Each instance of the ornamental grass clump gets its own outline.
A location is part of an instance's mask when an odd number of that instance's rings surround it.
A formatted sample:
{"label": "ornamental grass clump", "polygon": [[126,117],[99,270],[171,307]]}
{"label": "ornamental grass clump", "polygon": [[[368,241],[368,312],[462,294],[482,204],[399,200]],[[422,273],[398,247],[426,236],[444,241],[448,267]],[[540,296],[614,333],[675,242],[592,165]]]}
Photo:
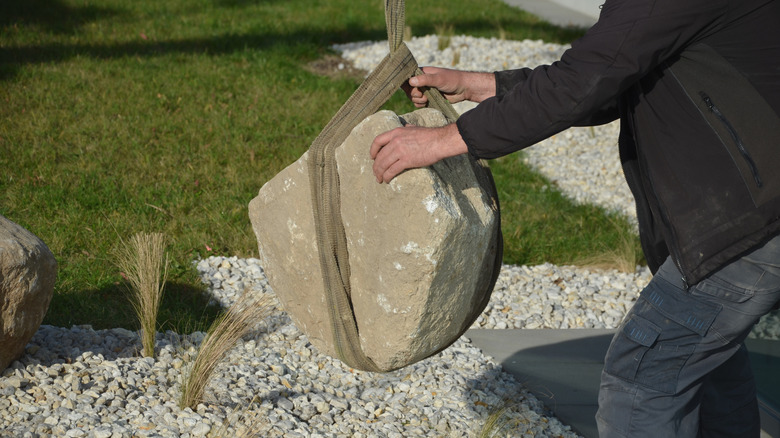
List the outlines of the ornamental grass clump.
{"label": "ornamental grass clump", "polygon": [[524,415],[517,416],[517,412],[513,412],[513,408],[516,403],[507,398],[502,401],[499,405],[493,407],[490,411],[486,420],[478,434],[478,438],[491,438],[515,436],[526,436],[524,430],[529,422],[523,418]]}
{"label": "ornamental grass clump", "polygon": [[123,242],[116,254],[116,263],[129,285],[130,292],[129,297],[140,325],[143,352],[144,357],[155,357],[155,341],[157,325],[157,317],[167,277],[168,259],[165,249],[165,236],[160,233],[137,233],[127,242]]}
{"label": "ornamental grass clump", "polygon": [[641,249],[641,245],[634,227],[627,225],[627,222],[612,218],[609,223],[614,227],[615,243],[610,247],[606,247],[602,246],[601,250],[594,253],[588,256],[581,257],[573,264],[589,269],[614,269],[623,273],[632,273],[636,272],[637,266],[643,264],[643,255]]}
{"label": "ornamental grass clump", "polygon": [[436,33],[438,42],[437,47],[439,51],[443,51],[450,47],[454,33],[454,29],[452,25],[443,24],[435,26]]}
{"label": "ornamental grass clump", "polygon": [[194,409],[203,398],[205,389],[217,366],[228,351],[233,348],[238,341],[252,330],[257,324],[270,315],[274,307],[270,296],[263,294],[254,294],[244,291],[237,301],[226,311],[216,319],[207,332],[206,336],[199,348],[194,361],[184,375],[179,403],[179,407],[183,409],[187,407]]}

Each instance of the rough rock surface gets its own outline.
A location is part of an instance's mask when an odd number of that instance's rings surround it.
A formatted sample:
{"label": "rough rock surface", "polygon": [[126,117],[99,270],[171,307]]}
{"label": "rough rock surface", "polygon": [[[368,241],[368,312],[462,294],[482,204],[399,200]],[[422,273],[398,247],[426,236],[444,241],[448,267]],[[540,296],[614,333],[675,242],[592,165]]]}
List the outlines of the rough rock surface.
{"label": "rough rock surface", "polygon": [[[340,184],[342,217],[346,231],[351,275],[352,303],[363,351],[383,370],[395,369],[423,359],[449,345],[471,324],[489,296],[499,243],[497,206],[481,168],[464,156],[454,157],[427,168],[410,170],[398,176],[389,184],[376,184],[368,148],[376,135],[406,123],[424,126],[440,126],[446,122],[439,111],[425,109],[400,117],[390,111],[381,111],[360,123],[336,152]],[[273,289],[296,324],[321,352],[334,355],[333,340],[319,262],[311,205],[307,163],[308,152],[263,186],[249,206],[250,216],[258,241],[260,257]]]}
{"label": "rough rock surface", "polygon": [[37,237],[17,224],[0,215],[0,370],[4,370],[11,362],[21,356],[26,345],[38,329],[47,311],[52,295],[57,273],[57,264],[53,255],[45,244]]}

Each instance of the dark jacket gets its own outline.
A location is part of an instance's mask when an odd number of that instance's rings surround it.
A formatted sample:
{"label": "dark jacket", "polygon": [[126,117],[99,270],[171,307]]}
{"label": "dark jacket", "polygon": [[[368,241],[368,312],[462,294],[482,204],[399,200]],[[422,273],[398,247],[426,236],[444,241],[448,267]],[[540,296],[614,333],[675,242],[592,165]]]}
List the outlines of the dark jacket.
{"label": "dark jacket", "polygon": [[688,285],[694,284],[729,261],[780,232],[780,16],[780,0],[606,0],[597,23],[552,65],[496,73],[497,95],[462,116],[456,123],[473,156],[480,158],[495,158],[534,144],[571,126],[604,123],[621,118],[620,153],[626,178],[636,200],[643,249],[653,272],[670,253]]}

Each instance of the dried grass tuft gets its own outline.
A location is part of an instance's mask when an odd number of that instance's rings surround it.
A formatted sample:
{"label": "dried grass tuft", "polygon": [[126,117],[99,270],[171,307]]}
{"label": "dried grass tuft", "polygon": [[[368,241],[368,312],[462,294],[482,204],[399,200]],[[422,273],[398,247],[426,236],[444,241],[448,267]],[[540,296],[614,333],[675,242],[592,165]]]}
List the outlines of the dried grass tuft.
{"label": "dried grass tuft", "polygon": [[510,398],[504,398],[502,402],[490,409],[488,416],[477,435],[480,438],[488,438],[526,436],[530,422],[526,417],[522,410],[518,410],[519,402],[514,401]]}
{"label": "dried grass tuft", "polygon": [[623,226],[617,221],[613,219],[612,223],[616,231],[618,237],[618,241],[614,246],[588,256],[580,258],[573,263],[576,265],[588,269],[611,270],[613,269],[623,273],[634,273],[641,261],[642,257],[641,248],[638,244],[637,237],[633,229]]}
{"label": "dried grass tuft", "polygon": [[444,24],[434,26],[438,41],[437,47],[439,51],[443,51],[451,45],[454,34],[454,28],[452,25]]}
{"label": "dried grass tuft", "polygon": [[640,255],[630,246],[624,244],[612,249],[601,252],[588,257],[582,258],[575,262],[575,265],[591,270],[615,270],[622,273],[629,274],[636,272],[638,264],[637,260]]}
{"label": "dried grass tuft", "polygon": [[160,233],[136,233],[128,242],[122,241],[122,245],[116,253],[116,264],[129,284],[130,293],[129,298],[140,324],[143,355],[147,357],[155,357],[154,352],[158,313],[164,290],[164,285],[167,279],[168,258],[165,249],[165,236]]}
{"label": "dried grass tuft", "polygon": [[207,332],[206,336],[199,348],[195,359],[184,376],[179,403],[179,407],[183,409],[189,407],[194,409],[199,402],[203,400],[205,390],[217,366],[228,351],[233,348],[238,341],[252,330],[257,324],[270,315],[274,308],[272,298],[265,294],[257,296],[245,291],[231,307],[216,319]]}

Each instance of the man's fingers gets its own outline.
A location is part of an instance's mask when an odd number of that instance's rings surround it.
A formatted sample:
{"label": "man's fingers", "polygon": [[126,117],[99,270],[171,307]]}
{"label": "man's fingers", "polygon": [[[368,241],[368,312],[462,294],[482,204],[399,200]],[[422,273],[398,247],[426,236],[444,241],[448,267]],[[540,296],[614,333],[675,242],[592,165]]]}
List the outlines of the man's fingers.
{"label": "man's fingers", "polygon": [[379,183],[383,182],[383,176],[385,172],[397,159],[393,151],[393,149],[389,144],[397,134],[397,130],[402,128],[396,128],[377,136],[372,143],[370,150],[370,156],[374,161],[373,166],[373,172]]}
{"label": "man's fingers", "polygon": [[430,80],[429,75],[419,75],[421,76],[416,76],[409,79],[409,83],[413,91],[417,91],[420,94],[422,94],[421,88],[431,88]]}
{"label": "man's fingers", "polygon": [[388,144],[391,139],[393,135],[393,130],[382,133],[377,136],[373,141],[370,148],[370,155],[372,160],[376,159],[379,152],[384,146]]}
{"label": "man's fingers", "polygon": [[371,155],[374,160],[372,169],[378,183],[388,183],[397,175],[407,168],[401,158],[404,154],[404,148],[402,145],[393,143],[396,138],[404,134],[404,127],[399,127],[380,135],[375,138],[371,148]]}
{"label": "man's fingers", "polygon": [[398,162],[398,158],[390,151],[384,151],[374,162],[372,168],[374,175],[379,183],[390,181],[385,179],[386,172],[397,162]]}
{"label": "man's fingers", "polygon": [[412,87],[425,88],[423,87],[436,88],[442,85],[440,73],[446,70],[434,67],[423,67],[423,74],[411,77],[408,82]]}
{"label": "man's fingers", "polygon": [[380,157],[380,160],[375,160],[373,167],[373,171],[378,183],[388,183],[396,176],[406,169],[406,167],[400,159],[394,153],[389,153]]}
{"label": "man's fingers", "polygon": [[431,88],[439,89],[446,84],[441,74],[447,70],[434,67],[424,67],[421,75],[411,77],[407,82],[409,87],[405,90],[410,99],[416,107],[421,108],[428,105],[428,98],[424,94],[424,90]]}
{"label": "man's fingers", "polygon": [[431,82],[433,76],[436,69],[429,67],[423,67],[423,74],[411,77],[408,82],[411,86],[416,87],[429,87],[433,85]]}
{"label": "man's fingers", "polygon": [[388,183],[399,174],[405,170],[406,168],[400,160],[396,160],[390,167],[386,169],[382,175],[381,182]]}
{"label": "man's fingers", "polygon": [[421,108],[427,106],[428,100],[421,89],[417,87],[413,86],[408,82],[415,78],[411,78],[402,87],[408,97],[417,108]]}
{"label": "man's fingers", "polygon": [[372,143],[370,153],[374,161],[372,170],[378,182],[389,182],[396,176],[407,169],[427,166],[437,161],[432,154],[427,151],[431,141],[440,138],[431,128],[422,128],[410,124],[403,127],[399,127],[377,136]]}

